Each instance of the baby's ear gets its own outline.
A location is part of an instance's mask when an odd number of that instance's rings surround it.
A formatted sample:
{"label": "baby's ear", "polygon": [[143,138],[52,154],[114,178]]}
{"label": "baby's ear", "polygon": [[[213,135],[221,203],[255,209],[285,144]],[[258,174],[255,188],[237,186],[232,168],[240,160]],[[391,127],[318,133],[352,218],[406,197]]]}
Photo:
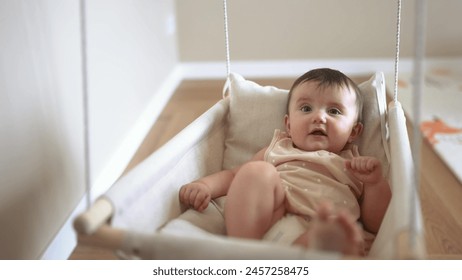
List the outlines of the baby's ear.
{"label": "baby's ear", "polygon": [[287,113],[284,117],[284,121],[286,132],[290,137],[290,120],[288,115]]}
{"label": "baby's ear", "polygon": [[361,122],[357,122],[353,127],[349,138],[348,141],[348,143],[351,143],[358,138],[361,134],[363,130],[363,124]]}

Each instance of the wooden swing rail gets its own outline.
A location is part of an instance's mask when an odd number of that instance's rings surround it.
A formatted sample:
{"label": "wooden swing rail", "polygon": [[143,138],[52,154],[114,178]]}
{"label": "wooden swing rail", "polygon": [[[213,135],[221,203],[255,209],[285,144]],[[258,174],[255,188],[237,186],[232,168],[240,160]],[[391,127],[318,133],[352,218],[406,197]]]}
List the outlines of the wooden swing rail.
{"label": "wooden swing rail", "polygon": [[95,246],[107,249],[114,250],[121,248],[125,235],[125,231],[111,227],[108,223],[113,215],[114,209],[111,203],[106,199],[100,198],[86,211],[84,212],[75,219],[73,225],[78,237],[78,243],[90,246]]}

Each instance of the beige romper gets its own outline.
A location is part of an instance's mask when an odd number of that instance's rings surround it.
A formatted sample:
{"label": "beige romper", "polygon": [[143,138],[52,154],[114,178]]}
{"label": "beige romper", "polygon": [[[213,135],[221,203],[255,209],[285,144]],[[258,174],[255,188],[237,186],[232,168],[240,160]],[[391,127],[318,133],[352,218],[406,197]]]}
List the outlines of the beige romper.
{"label": "beige romper", "polygon": [[[363,184],[347,171],[345,167],[345,159],[350,159],[359,154],[353,154],[352,149],[342,151],[340,155],[322,150],[310,152],[304,151],[294,147],[292,140],[286,133],[276,130],[271,143],[264,156],[264,160],[274,165],[279,172],[286,195],[286,208],[289,214],[281,222],[286,224],[277,226],[278,222],[266,235],[263,239],[290,244],[305,231],[310,220],[316,212],[317,206],[321,201],[330,200],[336,209],[345,208],[358,220],[360,216],[360,209],[358,201],[363,191]],[[292,223],[291,229],[287,229],[288,220],[297,220],[297,224]]]}

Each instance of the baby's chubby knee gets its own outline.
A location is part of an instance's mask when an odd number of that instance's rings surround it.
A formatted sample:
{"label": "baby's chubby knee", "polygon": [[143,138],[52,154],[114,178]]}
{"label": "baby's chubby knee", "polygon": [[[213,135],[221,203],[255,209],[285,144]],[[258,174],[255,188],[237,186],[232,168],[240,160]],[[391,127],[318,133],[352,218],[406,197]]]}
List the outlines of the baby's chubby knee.
{"label": "baby's chubby knee", "polygon": [[275,180],[279,180],[279,175],[275,167],[269,163],[262,161],[252,161],[242,165],[238,172],[235,176],[243,177],[247,179],[255,180],[259,180],[267,182],[275,182]]}

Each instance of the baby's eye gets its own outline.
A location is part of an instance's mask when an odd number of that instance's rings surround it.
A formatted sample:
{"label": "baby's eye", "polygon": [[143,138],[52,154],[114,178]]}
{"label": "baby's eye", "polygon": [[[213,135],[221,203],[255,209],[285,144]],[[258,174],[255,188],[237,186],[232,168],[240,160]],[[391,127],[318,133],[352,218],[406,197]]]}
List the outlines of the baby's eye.
{"label": "baby's eye", "polygon": [[328,110],[328,113],[334,115],[340,115],[341,113],[342,112],[338,109],[336,108],[332,108]]}
{"label": "baby's eye", "polygon": [[307,105],[304,105],[299,109],[303,112],[308,112],[312,111],[311,107]]}

